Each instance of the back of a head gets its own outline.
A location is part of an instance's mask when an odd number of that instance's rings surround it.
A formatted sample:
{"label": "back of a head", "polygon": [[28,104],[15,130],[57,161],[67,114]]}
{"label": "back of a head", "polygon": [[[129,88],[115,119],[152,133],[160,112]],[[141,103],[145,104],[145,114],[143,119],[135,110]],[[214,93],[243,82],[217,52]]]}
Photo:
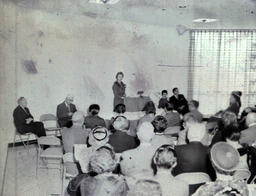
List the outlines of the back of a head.
{"label": "back of a head", "polygon": [[150,101],[148,102],[147,102],[142,110],[143,111],[147,112],[145,113],[147,114],[152,113],[156,113],[156,110],[154,102]]}
{"label": "back of a head", "polygon": [[142,179],[140,180],[138,180],[133,188],[129,191],[128,196],[150,196],[148,195],[157,196],[162,196],[162,191],[160,185],[157,181]]}
{"label": "back of a head", "polygon": [[206,133],[206,128],[205,124],[201,123],[191,123],[188,128],[188,132],[187,135],[188,139],[190,142],[195,141],[201,141],[204,137]]}
{"label": "back of a head", "polygon": [[141,143],[150,143],[155,134],[154,133],[154,129],[153,125],[149,122],[143,122],[138,128],[137,135]]}
{"label": "back of a head", "polygon": [[237,119],[237,118],[236,114],[230,111],[225,111],[222,116],[222,122],[224,127],[232,125],[233,126],[238,126]]}
{"label": "back of a head", "polygon": [[83,112],[79,111],[78,111],[74,113],[72,117],[72,120],[73,124],[79,124],[80,125],[81,123],[81,126],[84,122],[84,117]]}
{"label": "back of a head", "polygon": [[112,172],[115,168],[117,163],[116,163],[114,151],[111,148],[104,146],[96,150],[96,152],[90,157],[89,166],[89,170],[98,174],[99,174],[107,172]]}
{"label": "back of a head", "polygon": [[126,106],[123,104],[119,104],[115,106],[114,111],[115,112],[119,114],[122,114],[126,112]]}
{"label": "back of a head", "polygon": [[156,116],[155,118],[152,122],[152,123],[154,127],[154,132],[157,133],[163,133],[167,127],[168,123],[167,125],[167,121],[166,118],[160,115]]}
{"label": "back of a head", "polygon": [[177,162],[176,161],[176,152],[175,154],[174,146],[170,145],[163,145],[157,149],[152,159],[152,163],[151,165],[153,170],[154,176],[157,172],[157,168],[171,169],[171,168],[175,167]]}
{"label": "back of a head", "polygon": [[124,131],[128,130],[129,128],[129,122],[127,118],[123,116],[117,116],[114,120],[112,124],[112,125],[115,130]]}
{"label": "back of a head", "polygon": [[195,100],[191,100],[189,103],[189,110],[191,111],[199,108],[199,102]]}
{"label": "back of a head", "polygon": [[97,115],[98,114],[100,110],[100,106],[97,104],[93,104],[89,106],[89,112],[93,115]]}
{"label": "back of a head", "polygon": [[247,114],[246,121],[247,126],[251,126],[249,125],[256,123],[256,113],[255,112],[251,112]]}
{"label": "back of a head", "polygon": [[233,147],[229,144],[225,142],[219,142],[212,146],[210,153],[211,161],[217,173],[223,174],[226,175],[233,175],[233,174],[237,169],[238,163],[239,165],[240,157],[239,152]]}

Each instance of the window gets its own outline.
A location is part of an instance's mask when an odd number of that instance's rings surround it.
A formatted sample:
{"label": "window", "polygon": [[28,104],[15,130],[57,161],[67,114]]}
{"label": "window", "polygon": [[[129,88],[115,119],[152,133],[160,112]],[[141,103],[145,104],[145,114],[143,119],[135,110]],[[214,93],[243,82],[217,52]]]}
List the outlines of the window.
{"label": "window", "polygon": [[199,100],[200,104],[200,111],[204,114],[213,114],[220,110],[226,109],[228,106],[230,94],[233,90],[239,90],[243,92],[241,99],[242,104],[242,108],[249,106],[254,106],[256,102],[256,30],[190,30],[190,63],[189,70],[188,93],[188,98]]}

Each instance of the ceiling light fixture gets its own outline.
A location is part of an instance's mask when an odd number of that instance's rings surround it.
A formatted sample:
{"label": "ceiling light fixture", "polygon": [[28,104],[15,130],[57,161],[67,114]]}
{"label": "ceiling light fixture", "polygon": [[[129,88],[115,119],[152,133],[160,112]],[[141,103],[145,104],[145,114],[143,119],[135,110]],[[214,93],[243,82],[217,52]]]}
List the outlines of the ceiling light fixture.
{"label": "ceiling light fixture", "polygon": [[87,2],[91,3],[102,4],[115,4],[119,2],[121,0],[90,0]]}
{"label": "ceiling light fixture", "polygon": [[205,18],[197,18],[199,19],[194,19],[193,22],[198,23],[208,23],[217,22],[218,20],[219,19]]}

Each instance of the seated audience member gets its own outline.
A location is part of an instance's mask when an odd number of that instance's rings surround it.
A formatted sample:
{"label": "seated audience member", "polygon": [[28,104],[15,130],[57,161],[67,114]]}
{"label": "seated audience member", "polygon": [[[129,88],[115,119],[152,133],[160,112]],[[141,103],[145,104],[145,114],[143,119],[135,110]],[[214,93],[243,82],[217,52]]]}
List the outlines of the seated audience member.
{"label": "seated audience member", "polygon": [[211,145],[209,146],[213,146],[216,143],[222,141],[226,141],[226,139],[224,135],[225,131],[229,129],[238,129],[237,115],[236,117],[235,113],[228,111],[226,111],[222,114],[221,121],[219,121],[218,130],[214,136],[213,136]]}
{"label": "seated audience member", "polygon": [[109,144],[113,147],[115,152],[117,153],[121,153],[124,151],[132,149],[137,147],[138,146],[138,142],[136,138],[137,137],[135,137],[128,135],[129,125],[129,121],[123,116],[117,116],[114,120],[112,124],[114,130],[112,135],[110,135],[109,140]]}
{"label": "seated audience member", "polygon": [[56,114],[58,121],[59,126],[62,127],[70,127],[70,122],[72,118],[72,116],[77,110],[75,105],[73,104],[72,103],[74,99],[72,95],[67,95],[67,96],[64,102],[63,102],[57,106],[57,110]]}
{"label": "seated audience member", "polygon": [[166,104],[167,102],[168,104],[168,96],[167,98],[168,94],[167,90],[163,90],[162,93],[162,97],[159,101],[158,107],[160,110],[160,108],[164,109]]}
{"label": "seated audience member", "polygon": [[166,103],[165,107],[164,105],[165,113],[166,113],[164,117],[166,118],[167,122],[167,127],[179,126],[180,124],[181,119],[180,118],[180,114],[174,111],[173,110],[173,105],[170,103]]}
{"label": "seated audience member", "polygon": [[124,177],[120,175],[117,175],[112,173],[115,169],[117,165],[117,160],[116,162],[115,154],[111,148],[105,147],[101,147],[96,151],[95,155],[91,156],[89,164],[89,170],[92,172],[96,173],[97,175],[93,177],[90,176],[82,181],[80,189],[81,193],[81,196],[105,196],[109,195],[122,196],[127,194],[128,188]]}
{"label": "seated audience member", "polygon": [[154,120],[156,112],[156,109],[154,104],[151,100],[149,103],[148,101],[144,108],[145,114],[139,121],[138,124],[137,128],[138,127],[144,122],[152,122]]}
{"label": "seated audience member", "polygon": [[151,166],[152,166],[153,171],[154,175],[154,179],[159,182],[162,190],[163,196],[175,195],[176,196],[188,196],[189,191],[188,190],[188,185],[187,183],[180,180],[175,179],[175,178],[171,173],[172,169],[176,166],[177,163],[176,154],[174,150],[174,146],[172,145],[163,145],[157,149],[153,157]]}
{"label": "seated audience member", "polygon": [[[242,146],[243,145],[239,144],[239,140],[241,135],[240,130],[239,131],[238,127],[227,127],[224,132],[223,135],[225,138],[226,142],[232,146],[233,148],[237,149],[237,150],[242,148]],[[240,161],[238,167],[238,169],[248,169],[247,160],[247,155],[245,154],[242,156],[240,156]]]}
{"label": "seated audience member", "polygon": [[18,105],[13,112],[14,123],[17,130],[20,134],[31,133],[33,133],[39,137],[44,136],[46,136],[46,134],[43,123],[41,122],[35,122],[34,119],[29,110],[27,107],[27,101],[24,97],[20,97],[17,102],[18,102]]}
{"label": "seated audience member", "polygon": [[250,146],[254,143],[255,143],[256,139],[256,113],[254,113],[252,112],[248,114],[246,118],[246,123],[248,127],[248,129],[244,130],[241,132],[241,136],[239,140],[240,143],[242,144],[246,144]]}
{"label": "seated audience member", "polygon": [[135,186],[130,189],[127,196],[163,196],[160,185],[158,182],[151,180],[145,179],[141,179],[136,182]]}
{"label": "seated audience member", "polygon": [[126,112],[126,106],[123,104],[119,104],[115,106],[114,111],[115,114],[114,117],[122,115]]}
{"label": "seated audience member", "polygon": [[66,153],[70,152],[73,153],[73,150],[74,144],[86,144],[88,133],[83,129],[84,117],[82,112],[81,111],[76,111],[72,117],[72,120],[73,124],[71,128],[63,128],[62,133],[62,138],[64,150],[65,154]]}
{"label": "seated audience member", "polygon": [[200,142],[203,138],[206,132],[206,130],[205,125],[197,123],[194,123],[189,125],[188,129],[187,136],[189,143],[184,145],[175,146],[175,151],[177,155],[177,165],[174,169],[172,174],[177,175],[183,173],[198,172],[202,172],[207,174],[213,179],[215,178],[215,174],[212,168],[209,157],[209,148],[205,146]]}
{"label": "seated audience member", "polygon": [[187,133],[189,125],[191,124],[198,123],[198,122],[195,118],[191,113],[188,113],[184,115],[183,120],[184,121],[183,124],[184,129],[178,133],[178,140],[177,145],[181,145],[189,143],[188,142],[187,137]]}
{"label": "seated audience member", "polygon": [[150,112],[156,113],[156,110],[155,105],[153,101],[148,101],[150,102],[147,102],[142,110],[143,111],[147,112],[146,113],[146,114]]}
{"label": "seated audience member", "polygon": [[162,116],[156,116],[152,123],[154,130],[155,135],[154,136],[152,139],[152,142],[151,142],[155,149],[156,149],[161,146],[165,144],[173,144],[175,139],[170,135],[164,133],[167,127],[167,120]]}
{"label": "seated audience member", "polygon": [[236,116],[238,116],[241,105],[241,102],[240,97],[242,96],[242,92],[240,91],[233,91],[230,96],[230,100],[229,107],[225,110],[228,111],[235,113]]}
{"label": "seated audience member", "polygon": [[122,160],[120,164],[122,173],[126,176],[132,177],[141,176],[152,176],[151,163],[152,158],[154,154],[156,148],[152,147],[151,141],[154,135],[152,123],[144,122],[139,128],[137,134],[140,141],[140,145],[137,148],[123,152],[122,155]]}
{"label": "seated audience member", "polygon": [[150,122],[150,123],[154,120],[155,116],[155,113],[151,111],[150,111],[147,113],[139,120],[137,128],[138,127],[143,123],[146,122]]}
{"label": "seated audience member", "polygon": [[195,100],[193,100],[189,102],[189,110],[192,115],[194,115],[198,122],[202,122],[203,118],[203,116],[198,110],[199,106],[199,102]]}
{"label": "seated audience member", "polygon": [[88,171],[88,166],[90,157],[94,154],[97,149],[103,146],[109,146],[111,145],[107,144],[109,140],[109,131],[104,127],[96,127],[90,132],[87,141],[87,148],[83,148],[79,155],[80,159],[78,160],[81,167],[81,169],[83,173],[87,173]]}
{"label": "seated audience member", "polygon": [[98,116],[100,110],[100,106],[96,104],[93,104],[89,106],[89,115],[85,117],[84,124],[86,128],[88,128],[92,129],[98,126],[106,127],[106,125],[104,119]]}
{"label": "seated audience member", "polygon": [[174,110],[178,111],[179,113],[183,115],[187,113],[188,111],[188,103],[186,99],[183,94],[179,94],[179,92],[178,88],[174,88],[173,91],[173,95],[174,96],[170,97],[169,102],[173,104]]}
{"label": "seated audience member", "polygon": [[221,196],[234,195],[249,196],[248,189],[245,181],[233,180],[233,176],[237,169],[239,162],[239,154],[237,150],[230,145],[224,142],[219,142],[214,145],[211,149],[211,161],[214,168],[216,172],[217,178],[218,179],[214,182],[210,182],[203,185],[199,188],[193,196],[212,196],[219,195]]}
{"label": "seated audience member", "polygon": [[87,174],[79,175],[70,182],[66,192],[70,195],[83,196],[106,196],[111,195],[120,196],[127,195],[128,187],[123,176],[117,175],[112,173],[116,167],[117,163],[115,156],[115,154],[111,148],[105,146],[101,146],[90,158],[89,165],[89,173]]}

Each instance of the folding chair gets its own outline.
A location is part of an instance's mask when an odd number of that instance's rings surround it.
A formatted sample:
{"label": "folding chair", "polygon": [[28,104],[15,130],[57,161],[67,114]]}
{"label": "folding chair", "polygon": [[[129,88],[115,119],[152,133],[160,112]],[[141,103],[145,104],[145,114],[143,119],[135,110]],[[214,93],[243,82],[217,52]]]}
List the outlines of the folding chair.
{"label": "folding chair", "polygon": [[14,149],[16,141],[17,142],[22,142],[24,147],[24,148],[29,149],[27,148],[29,144],[29,138],[30,140],[31,136],[34,136],[36,138],[35,134],[31,133],[28,133],[22,134],[17,131],[17,129],[15,129],[15,133],[14,136],[12,149]]}
{"label": "folding chair", "polygon": [[[45,128],[47,135],[53,135],[58,136],[60,135],[60,131],[61,129],[58,124],[57,117],[55,115],[51,114],[44,114],[40,116],[40,120],[43,124],[44,123]],[[52,133],[55,132],[55,134]]]}
{"label": "folding chair", "polygon": [[[37,139],[38,146],[37,151],[36,177],[37,176],[39,167],[40,168],[49,169],[56,169],[60,170],[60,176],[62,176],[62,163],[63,151],[61,145],[60,139],[54,136],[44,136]],[[39,163],[40,160],[42,160],[45,165],[45,167],[40,166]],[[45,145],[51,146],[50,147],[44,150],[41,148]],[[53,162],[51,163],[47,162],[50,160],[56,160],[59,162],[55,163]],[[52,168],[49,167],[50,164],[54,165],[58,165],[58,167]]]}

